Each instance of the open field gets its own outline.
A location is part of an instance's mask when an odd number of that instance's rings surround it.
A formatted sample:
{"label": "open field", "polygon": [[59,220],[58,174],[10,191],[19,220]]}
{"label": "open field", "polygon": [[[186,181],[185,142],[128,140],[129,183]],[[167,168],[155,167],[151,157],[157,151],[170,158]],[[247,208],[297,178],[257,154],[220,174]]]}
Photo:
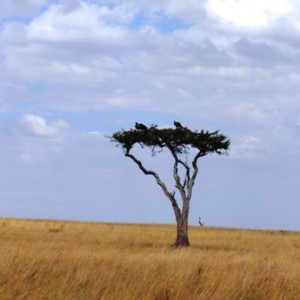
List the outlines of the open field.
{"label": "open field", "polygon": [[264,299],[268,300],[291,299],[300,299],[300,232],[259,231],[190,227],[190,237],[191,247],[187,249],[174,249],[172,245],[175,239],[175,227],[170,225],[130,225],[34,220],[0,219],[0,299],[25,299],[32,300],[53,299],[57,300],[92,299],[217,299],[223,300]]}

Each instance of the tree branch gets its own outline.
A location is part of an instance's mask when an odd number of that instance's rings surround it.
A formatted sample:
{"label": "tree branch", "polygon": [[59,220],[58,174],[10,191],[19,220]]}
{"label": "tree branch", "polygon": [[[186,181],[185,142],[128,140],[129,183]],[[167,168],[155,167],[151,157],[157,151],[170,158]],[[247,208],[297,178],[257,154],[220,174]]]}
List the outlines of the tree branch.
{"label": "tree branch", "polygon": [[185,178],[183,186],[184,189],[189,185],[190,181],[190,168],[185,162],[186,167],[186,171]]}
{"label": "tree branch", "polygon": [[184,188],[182,184],[181,185],[180,176],[178,174],[178,160],[175,159],[174,163],[173,172],[173,176],[176,184],[175,185],[175,186],[179,191],[182,199],[184,199],[186,196]]}
{"label": "tree branch", "polygon": [[192,189],[196,178],[198,173],[198,169],[197,162],[199,158],[206,155],[206,154],[201,151],[199,151],[194,158],[192,163],[193,169],[193,173],[191,178],[187,187],[188,191],[188,198],[190,199],[192,195]]}
{"label": "tree branch", "polygon": [[[169,150],[171,153],[174,159],[173,175],[175,182],[175,186],[179,191],[183,202],[186,197],[186,194],[185,187],[187,179],[187,175],[189,178],[189,166],[179,158],[173,146],[168,142],[166,142],[166,145]],[[184,182],[182,184],[180,177],[178,173],[178,164],[179,164],[183,165],[186,170],[186,173]]]}
{"label": "tree branch", "polygon": [[[182,187],[182,191],[179,191],[182,193],[180,194],[185,193],[185,187],[187,183],[190,179],[190,168],[187,163],[184,162],[180,159],[179,158],[174,148],[170,143],[166,143],[167,148],[168,148],[172,155],[174,159],[174,165],[173,174],[176,184],[178,184],[178,186]],[[183,183],[181,183],[180,178],[178,174],[178,164],[181,164],[185,169],[186,170],[185,179]]]}
{"label": "tree branch", "polygon": [[157,183],[162,189],[164,193],[169,199],[171,202],[175,212],[176,216],[177,216],[178,213],[180,216],[181,212],[180,209],[175,198],[175,192],[172,193],[168,191],[167,187],[166,186],[157,173],[151,170],[146,169],[140,160],[139,160],[132,154],[131,154],[128,149],[126,152],[125,150],[125,156],[131,158],[138,166],[142,172],[146,175],[152,175],[155,179]]}

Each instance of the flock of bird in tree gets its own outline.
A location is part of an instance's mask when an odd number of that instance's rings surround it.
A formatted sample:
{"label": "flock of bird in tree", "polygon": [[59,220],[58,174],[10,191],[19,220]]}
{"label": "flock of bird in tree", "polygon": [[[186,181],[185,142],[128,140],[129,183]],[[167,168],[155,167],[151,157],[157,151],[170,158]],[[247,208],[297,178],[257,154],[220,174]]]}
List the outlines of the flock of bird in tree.
{"label": "flock of bird in tree", "polygon": [[[135,128],[138,130],[146,130],[148,129],[147,126],[144,125],[144,124],[136,122],[135,124]],[[183,128],[183,127],[180,122],[174,121],[174,123],[175,127],[179,129],[182,128]]]}

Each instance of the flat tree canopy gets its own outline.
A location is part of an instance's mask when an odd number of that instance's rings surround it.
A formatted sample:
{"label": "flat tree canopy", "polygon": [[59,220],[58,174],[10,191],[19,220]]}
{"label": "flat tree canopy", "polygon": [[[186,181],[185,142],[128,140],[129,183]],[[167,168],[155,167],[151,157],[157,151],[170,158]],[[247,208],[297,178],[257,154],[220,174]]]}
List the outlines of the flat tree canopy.
{"label": "flat tree canopy", "polygon": [[[211,132],[202,130],[201,131],[195,130],[195,131],[183,126],[178,122],[174,122],[175,128],[159,128],[154,124],[148,127],[140,123],[136,123],[135,128],[127,130],[121,130],[114,133],[111,137],[111,141],[121,145],[124,151],[124,155],[133,160],[145,175],[151,175],[155,178],[157,183],[162,189],[164,193],[170,200],[174,211],[177,223],[177,237],[175,245],[178,247],[189,246],[188,235],[188,223],[189,205],[192,194],[192,190],[198,171],[197,163],[199,158],[211,153],[222,154],[226,154],[230,144],[229,139],[218,131]],[[143,148],[147,147],[151,149],[153,155],[160,153],[163,149],[168,149],[174,160],[173,170],[173,174],[176,190],[178,190],[182,200],[182,207],[180,208],[175,197],[175,191],[170,191],[155,171],[147,169],[143,164],[131,151],[137,145]],[[183,155],[187,156],[192,148],[196,150],[190,166],[189,161],[181,159]],[[180,178],[178,170],[179,166],[183,168],[184,172],[183,178]]]}

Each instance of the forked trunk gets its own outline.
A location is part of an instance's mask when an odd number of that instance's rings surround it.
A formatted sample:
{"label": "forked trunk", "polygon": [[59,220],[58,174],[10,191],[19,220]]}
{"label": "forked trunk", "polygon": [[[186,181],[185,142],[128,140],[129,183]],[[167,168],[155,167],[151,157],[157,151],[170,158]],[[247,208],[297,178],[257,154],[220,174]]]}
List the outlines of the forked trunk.
{"label": "forked trunk", "polygon": [[176,248],[187,247],[191,244],[189,244],[188,231],[188,222],[187,218],[181,217],[179,218],[177,218],[177,236],[175,244]]}

